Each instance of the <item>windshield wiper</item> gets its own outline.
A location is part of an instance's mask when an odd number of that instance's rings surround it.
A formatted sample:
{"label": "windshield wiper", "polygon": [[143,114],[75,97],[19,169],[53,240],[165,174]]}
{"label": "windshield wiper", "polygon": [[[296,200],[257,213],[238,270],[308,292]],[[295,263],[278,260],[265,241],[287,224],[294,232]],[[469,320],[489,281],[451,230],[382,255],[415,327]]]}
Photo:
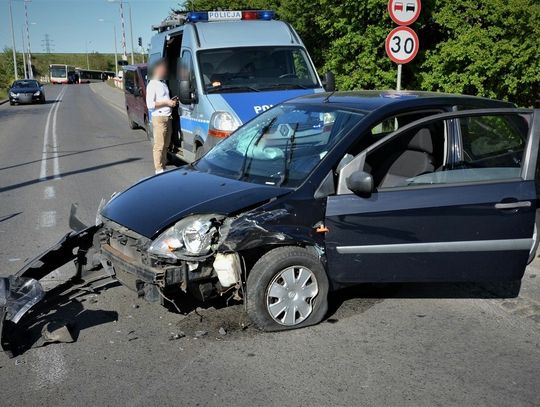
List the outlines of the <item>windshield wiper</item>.
{"label": "windshield wiper", "polygon": [[212,87],[206,90],[208,94],[223,91],[223,92],[232,91],[245,91],[260,92],[260,89],[251,86],[243,85],[217,85],[219,86]]}
{"label": "windshield wiper", "polygon": [[261,90],[278,89],[309,89],[311,88],[304,85],[291,83],[278,83],[270,85],[266,86],[257,88]]}
{"label": "windshield wiper", "polygon": [[277,185],[280,186],[288,180],[290,168],[290,163],[291,163],[294,150],[295,146],[295,142],[297,130],[299,126],[299,123],[296,123],[293,132],[287,140],[285,148],[285,152],[284,163],[283,173]]}
{"label": "windshield wiper", "polygon": [[257,137],[253,138],[248,145],[246,149],[244,160],[243,160],[238,179],[242,180],[244,177],[248,168],[247,161],[248,163],[248,154],[250,149],[252,145],[256,146],[262,138],[265,135],[276,120],[277,116],[273,117],[269,123],[263,127]]}

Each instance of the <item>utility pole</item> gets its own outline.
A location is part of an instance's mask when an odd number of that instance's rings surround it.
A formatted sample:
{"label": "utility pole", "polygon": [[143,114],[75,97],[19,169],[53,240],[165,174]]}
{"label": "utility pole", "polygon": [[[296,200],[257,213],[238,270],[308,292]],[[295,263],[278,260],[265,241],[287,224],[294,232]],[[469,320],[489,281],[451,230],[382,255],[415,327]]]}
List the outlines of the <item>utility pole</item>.
{"label": "utility pole", "polygon": [[28,75],[29,79],[34,79],[31,56],[31,46],[29,30],[28,11],[28,3],[32,0],[24,0],[25,13],[26,25],[27,43],[28,57]]}
{"label": "utility pole", "polygon": [[51,50],[54,46],[54,41],[50,39],[50,38],[49,34],[46,34],[45,33],[44,38],[42,41],[42,47],[45,53],[50,54],[51,52]]}
{"label": "utility pole", "polygon": [[131,51],[131,63],[133,66],[134,62],[134,52],[133,33],[132,18],[131,5],[132,4],[128,3],[129,9],[130,31]]}
{"label": "utility pole", "polygon": [[93,42],[86,40],[85,43],[86,59],[87,63],[87,67],[88,71],[90,69],[89,62],[88,45],[88,44]]}
{"label": "utility pole", "polygon": [[118,58],[117,43],[116,24],[110,21],[106,20],[102,18],[99,18],[98,21],[100,22],[107,23],[111,23],[113,27],[114,42],[115,62],[114,71],[115,69],[115,77],[118,67]]}
{"label": "utility pole", "polygon": [[16,81],[18,78],[18,71],[17,64],[16,49],[15,38],[13,22],[12,4],[12,0],[9,0],[10,23],[11,25],[12,46],[12,52],[14,68],[14,75]]}
{"label": "utility pole", "polygon": [[123,56],[123,60],[127,60],[126,40],[125,29],[124,13],[123,8],[123,3],[124,2],[120,1],[121,25],[122,29],[122,40]]}
{"label": "utility pole", "polygon": [[26,62],[26,51],[24,37],[24,32],[22,27],[21,26],[21,31],[22,47],[23,51],[22,53],[23,59],[24,75],[24,79],[28,79],[27,67]]}

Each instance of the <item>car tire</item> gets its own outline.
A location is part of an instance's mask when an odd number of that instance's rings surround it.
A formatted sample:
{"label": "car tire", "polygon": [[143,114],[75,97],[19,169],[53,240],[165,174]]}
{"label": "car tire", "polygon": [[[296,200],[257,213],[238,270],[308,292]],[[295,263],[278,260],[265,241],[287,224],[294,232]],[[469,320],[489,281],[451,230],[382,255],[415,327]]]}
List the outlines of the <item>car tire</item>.
{"label": "car tire", "polygon": [[[253,323],[260,329],[267,331],[280,331],[305,327],[319,323],[326,315],[328,308],[327,298],[329,289],[329,284],[326,272],[315,251],[300,247],[287,246],[274,249],[262,256],[254,265],[247,279],[247,313]],[[281,307],[271,305],[283,303]]]}
{"label": "car tire", "polygon": [[10,101],[9,104],[10,102],[10,106],[14,106],[16,104],[14,102]]}
{"label": "car tire", "polygon": [[47,103],[46,102],[46,100],[47,99],[44,98],[40,99],[40,103],[43,104]]}
{"label": "car tire", "polygon": [[538,234],[538,222],[535,222],[533,236],[533,244],[529,253],[529,256],[527,264],[530,264],[536,257],[537,251],[540,241]]}

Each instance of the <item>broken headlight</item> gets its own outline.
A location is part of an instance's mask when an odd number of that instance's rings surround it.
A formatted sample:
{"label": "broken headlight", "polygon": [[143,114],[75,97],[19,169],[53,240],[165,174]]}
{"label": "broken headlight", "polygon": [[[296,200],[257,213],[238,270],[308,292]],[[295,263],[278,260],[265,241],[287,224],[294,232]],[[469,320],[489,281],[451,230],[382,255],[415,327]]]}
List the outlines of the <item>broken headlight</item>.
{"label": "broken headlight", "polygon": [[174,259],[178,259],[177,254],[200,256],[208,254],[211,250],[213,240],[217,233],[216,220],[223,218],[218,215],[193,215],[181,220],[161,234],[158,238],[153,241],[148,251],[156,255]]}
{"label": "broken headlight", "polygon": [[36,280],[31,278],[13,277],[7,278],[0,278],[0,307],[5,307],[7,312],[6,319],[10,320],[16,324],[24,314],[44,297],[44,292],[40,283]]}

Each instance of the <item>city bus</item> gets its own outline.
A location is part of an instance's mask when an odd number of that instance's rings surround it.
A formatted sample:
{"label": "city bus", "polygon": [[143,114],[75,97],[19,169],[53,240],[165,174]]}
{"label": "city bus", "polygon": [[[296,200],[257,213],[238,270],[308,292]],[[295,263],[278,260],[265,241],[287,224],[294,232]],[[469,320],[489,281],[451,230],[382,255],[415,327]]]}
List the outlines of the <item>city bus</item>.
{"label": "city bus", "polygon": [[115,73],[111,71],[93,70],[84,69],[80,68],[76,68],[76,72],[78,79],[78,83],[85,83],[98,82],[103,81],[109,78],[113,78],[115,75]]}
{"label": "city bus", "polygon": [[69,73],[75,69],[73,67],[63,64],[51,64],[49,67],[49,79],[51,84],[61,84],[74,83],[70,79]]}

